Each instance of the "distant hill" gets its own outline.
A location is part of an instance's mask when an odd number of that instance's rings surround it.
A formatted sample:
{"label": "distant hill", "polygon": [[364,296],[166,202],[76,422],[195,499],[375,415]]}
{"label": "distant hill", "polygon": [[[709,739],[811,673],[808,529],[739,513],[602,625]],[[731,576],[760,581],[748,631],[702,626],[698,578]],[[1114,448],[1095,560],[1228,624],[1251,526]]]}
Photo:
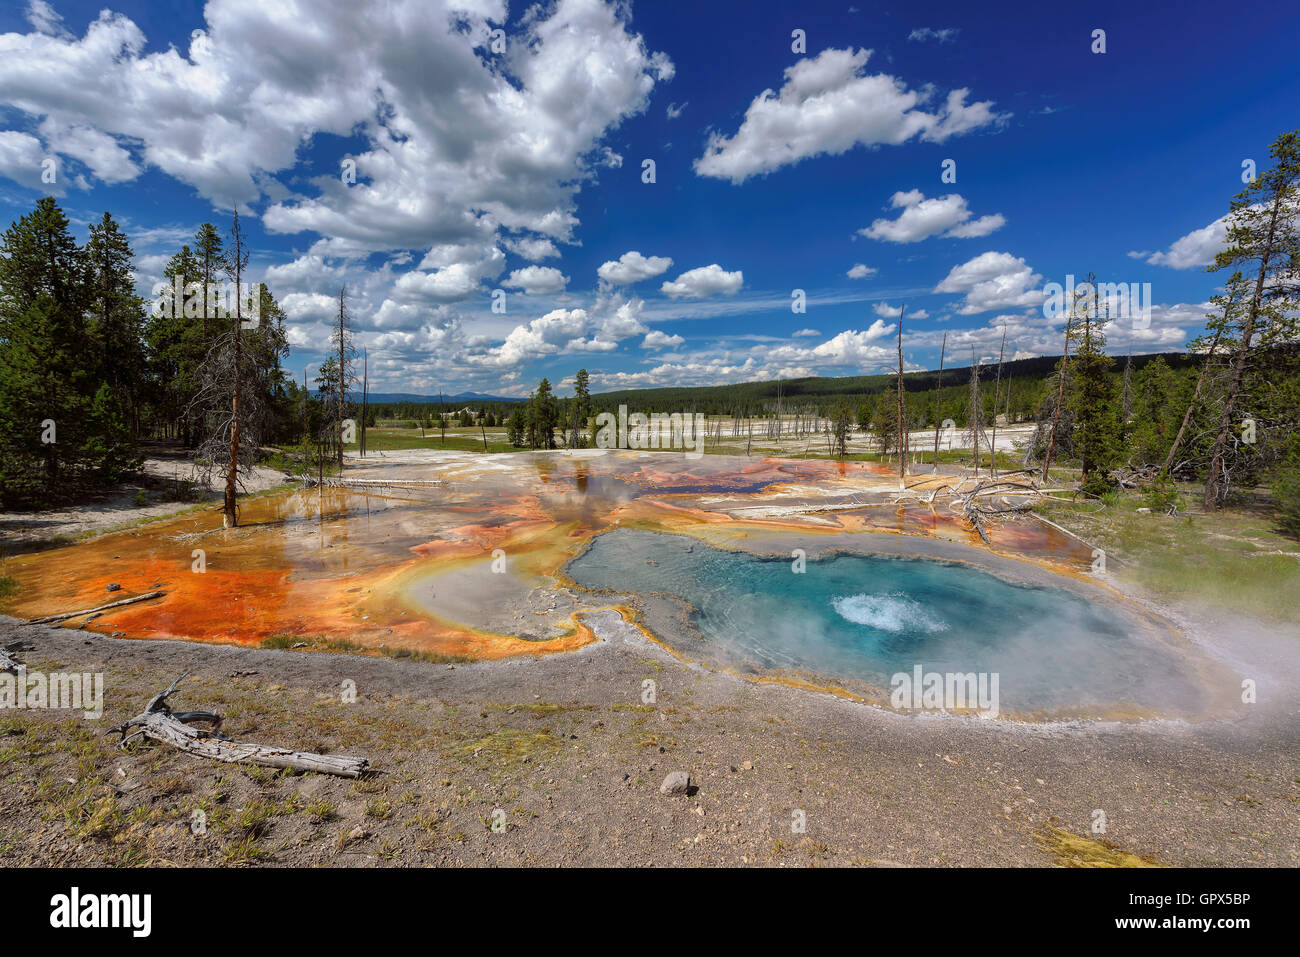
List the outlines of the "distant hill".
{"label": "distant hill", "polygon": [[[592,393],[593,404],[598,411],[613,410],[623,403],[635,408],[651,408],[668,412],[679,411],[729,412],[737,407],[758,407],[781,398],[787,404],[811,403],[828,407],[831,401],[841,397],[858,399],[895,388],[897,377],[893,372],[863,376],[831,377],[810,377],[777,381],[769,380],[711,386],[663,387]],[[1060,360],[1059,355],[1005,361],[1002,372],[1003,380],[1036,387],[1054,370]],[[1135,372],[1159,356],[1172,368],[1180,369],[1200,362],[1196,357],[1178,352],[1132,356],[1132,365]],[[940,378],[937,370],[906,372],[903,385],[907,393],[926,393],[934,388]],[[958,392],[967,388],[970,377],[970,365],[946,366],[941,376],[945,393]],[[992,383],[997,372],[997,361],[980,365],[980,380]],[[1120,374],[1125,357],[1113,357],[1112,373]]]}
{"label": "distant hill", "polygon": [[[402,403],[459,405],[472,402],[488,402],[511,403],[524,401],[520,398],[497,396],[473,392],[464,392],[440,396],[430,396],[408,393],[369,392],[368,403],[376,405]],[[361,398],[360,392],[352,392],[349,397],[353,401],[359,402]]]}
{"label": "distant hill", "polygon": [[[593,393],[591,397],[595,411],[615,411],[623,403],[634,409],[652,409],[660,411],[700,411],[712,414],[729,414],[739,407],[759,408],[780,398],[784,403],[802,404],[811,403],[827,409],[833,401],[843,397],[857,403],[884,390],[895,388],[896,374],[888,372],[862,376],[821,376],[796,379],[755,381],[712,386],[656,387]],[[443,405],[448,408],[491,403],[512,404],[526,399],[471,392],[449,394],[442,397],[405,393],[373,393],[368,394],[370,405]],[[1061,358],[1053,355],[1005,361],[1001,377],[1017,392],[1038,390]],[[943,390],[946,398],[965,396],[970,376],[969,365],[949,365],[942,372]],[[1176,370],[1199,364],[1199,358],[1182,352],[1132,356],[1132,365],[1135,373],[1158,357]],[[907,372],[903,386],[908,393],[929,393],[939,382],[938,370]],[[997,362],[981,364],[980,381],[992,383],[997,373]],[[1126,357],[1113,357],[1112,374],[1119,375]],[[360,401],[360,393],[354,393],[352,399]]]}

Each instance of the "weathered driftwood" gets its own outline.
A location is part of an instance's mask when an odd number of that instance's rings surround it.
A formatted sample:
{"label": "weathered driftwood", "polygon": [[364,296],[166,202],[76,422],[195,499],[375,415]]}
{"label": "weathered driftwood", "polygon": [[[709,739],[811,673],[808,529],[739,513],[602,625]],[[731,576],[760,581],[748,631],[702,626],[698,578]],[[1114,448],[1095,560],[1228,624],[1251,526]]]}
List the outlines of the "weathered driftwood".
{"label": "weathered driftwood", "polygon": [[19,653],[33,650],[34,646],[24,641],[17,641],[6,644],[0,649],[0,673],[10,673],[17,674],[22,663],[13,656]]}
{"label": "weathered driftwood", "polygon": [[[360,757],[316,754],[238,741],[218,731],[222,717],[214,712],[173,712],[166,703],[188,672],[179,677],[173,684],[150,700],[145,711],[108,732],[122,734],[121,746],[139,735],[159,741],[196,756],[226,762],[245,762],[263,766],[331,774],[354,778],[363,775],[370,767],[368,760]],[[212,730],[202,730],[189,726],[193,722],[202,722],[212,725]]]}
{"label": "weathered driftwood", "polygon": [[20,623],[24,625],[31,625],[53,623],[85,615],[100,613],[118,607],[165,596],[166,592],[162,591],[154,591],[149,593],[120,600],[92,608],[33,619]]}

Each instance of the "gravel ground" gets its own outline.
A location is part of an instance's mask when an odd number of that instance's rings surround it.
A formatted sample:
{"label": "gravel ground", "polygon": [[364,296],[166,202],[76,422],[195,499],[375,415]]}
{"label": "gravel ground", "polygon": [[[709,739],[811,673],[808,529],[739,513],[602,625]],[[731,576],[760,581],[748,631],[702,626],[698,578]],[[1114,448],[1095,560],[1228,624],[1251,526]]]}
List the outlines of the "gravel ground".
{"label": "gravel ground", "polygon": [[[0,618],[0,642],[24,637],[36,646],[23,657],[30,670],[105,673],[105,714],[98,722],[64,710],[0,712],[0,863],[11,865],[584,865],[951,866],[1138,862],[1123,853],[1170,865],[1300,865],[1299,710],[1294,694],[1242,708],[1240,716],[1191,724],[1165,722],[1034,725],[960,718],[903,716],[815,692],[747,681],[681,662],[610,612],[587,617],[604,640],[574,654],[454,667],[411,660],[111,638],[71,629],[24,627]],[[179,709],[217,709],[233,737],[301,749],[364,755],[379,773],[356,780],[217,764],[147,744],[122,753],[103,732],[142,709],[148,698],[188,669],[173,704]],[[674,770],[691,774],[691,794],[662,795],[659,784]],[[1105,836],[1090,833],[1098,810],[1106,814]],[[355,682],[356,703],[342,703],[344,682]],[[655,702],[642,701],[646,680],[655,682]],[[1062,843],[1070,834],[1101,839]]]}

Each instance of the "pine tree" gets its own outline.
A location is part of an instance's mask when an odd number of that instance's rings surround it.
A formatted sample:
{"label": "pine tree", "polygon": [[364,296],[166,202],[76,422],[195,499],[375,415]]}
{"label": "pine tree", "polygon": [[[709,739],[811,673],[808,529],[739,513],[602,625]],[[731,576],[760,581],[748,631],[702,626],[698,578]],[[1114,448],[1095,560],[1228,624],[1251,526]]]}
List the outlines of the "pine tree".
{"label": "pine tree", "polygon": [[1074,448],[1081,461],[1084,488],[1095,493],[1106,490],[1111,485],[1107,474],[1114,464],[1119,444],[1119,418],[1116,398],[1109,374],[1112,361],[1105,353],[1105,327],[1109,320],[1098,308],[1095,278],[1089,273],[1088,284],[1091,303],[1085,302],[1074,323],[1075,353],[1071,373],[1072,379],[1068,405],[1074,414]]}
{"label": "pine tree", "polygon": [[[331,358],[337,358],[337,374],[335,402],[335,420],[337,465],[341,473],[343,466],[343,456],[345,419],[351,410],[352,404],[347,398],[348,389],[354,386],[356,381],[354,362],[356,354],[352,329],[352,319],[348,305],[347,288],[345,284],[339,291],[336,321],[331,334]],[[443,440],[445,445],[445,418],[442,418]]]}
{"label": "pine tree", "polygon": [[1218,254],[1210,271],[1254,264],[1254,288],[1246,298],[1232,335],[1234,352],[1228,384],[1211,453],[1203,500],[1206,510],[1218,509],[1224,502],[1233,483],[1228,464],[1230,447],[1240,448],[1236,440],[1239,413],[1250,391],[1250,374],[1258,353],[1297,339],[1297,275],[1300,264],[1300,131],[1281,134],[1269,149],[1276,164],[1253,181],[1232,200],[1225,249]]}
{"label": "pine tree", "polygon": [[92,441],[90,409],[100,370],[86,330],[85,256],[68,230],[68,221],[53,199],[47,196],[6,231],[0,245],[0,501],[31,504],[59,500],[83,483],[96,481],[104,463]]}
{"label": "pine tree", "polygon": [[853,410],[847,398],[842,398],[832,407],[830,429],[834,442],[835,454],[842,459],[847,453],[847,442],[852,429],[854,418]]}
{"label": "pine tree", "polygon": [[4,254],[0,256],[0,337],[7,335],[7,327],[40,300],[46,300],[76,316],[78,325],[85,306],[85,257],[69,230],[69,221],[52,197],[43,197],[34,210],[11,225],[0,242]]}
{"label": "pine tree", "polygon": [[146,361],[143,348],[144,302],[134,291],[133,255],[129,242],[109,213],[105,212],[100,222],[92,225],[85,253],[92,339],[96,341],[101,354],[101,374],[113,393],[116,406],[121,409],[130,425],[132,435],[139,435],[146,369]]}
{"label": "pine tree", "polygon": [[[173,302],[165,291],[160,301],[155,302],[145,321],[144,339],[147,345],[148,372],[153,403],[158,414],[164,417],[167,430],[181,439],[186,448],[193,448],[198,440],[198,425],[202,418],[201,410],[189,413],[191,404],[200,387],[198,372],[208,347],[200,335],[200,324],[184,316],[184,303]],[[163,275],[173,288],[178,280],[183,291],[202,281],[200,267],[187,244],[169,260]]]}
{"label": "pine tree", "polygon": [[898,419],[897,398],[886,389],[878,393],[872,418],[872,425],[879,444],[881,454],[889,454],[895,447],[898,437]]}
{"label": "pine tree", "polygon": [[571,447],[580,447],[580,443],[585,444],[582,434],[585,430],[592,413],[592,404],[589,388],[589,374],[584,367],[575,374],[574,385],[574,400],[571,411],[572,412]]}
{"label": "pine tree", "polygon": [[554,433],[559,421],[558,406],[548,379],[543,378],[528,403],[527,424],[528,445],[533,448],[554,449],[555,445]]}
{"label": "pine tree", "polygon": [[1190,398],[1187,379],[1172,370],[1162,357],[1158,357],[1148,363],[1133,377],[1131,418],[1127,446],[1138,465],[1161,465],[1170,450],[1184,409],[1188,408]]}
{"label": "pine tree", "polygon": [[196,280],[202,284],[203,307],[198,331],[205,348],[209,344],[210,336],[220,329],[219,320],[224,318],[220,309],[209,307],[208,292],[213,289],[224,264],[224,243],[214,224],[204,222],[195,233],[194,248],[197,270]]}
{"label": "pine tree", "polygon": [[512,410],[507,423],[507,440],[514,447],[519,448],[524,446],[528,439],[528,428],[525,410],[518,405]]}

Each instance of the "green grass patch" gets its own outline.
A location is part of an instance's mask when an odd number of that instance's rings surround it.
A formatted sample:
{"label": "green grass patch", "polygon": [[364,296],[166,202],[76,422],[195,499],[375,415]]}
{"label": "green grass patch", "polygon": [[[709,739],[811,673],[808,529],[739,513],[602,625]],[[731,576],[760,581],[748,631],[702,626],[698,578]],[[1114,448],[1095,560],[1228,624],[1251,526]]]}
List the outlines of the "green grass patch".
{"label": "green grass patch", "polygon": [[558,752],[563,743],[546,728],[535,731],[527,731],[510,728],[500,728],[486,736],[464,745],[459,749],[463,756],[485,763],[494,773],[507,773],[525,763],[548,760]]}
{"label": "green grass patch", "polygon": [[404,648],[385,648],[380,649],[387,657],[437,664],[469,664],[474,662],[473,658],[467,656],[415,650]]}
{"label": "green grass patch", "polygon": [[285,650],[300,646],[304,649],[323,651],[363,652],[369,650],[363,645],[344,639],[336,639],[325,636],[315,636],[278,633],[262,640],[258,647],[271,650]]}
{"label": "green grass patch", "polygon": [[[1046,516],[1120,559],[1107,567],[1116,577],[1139,586],[1158,599],[1179,603],[1202,601],[1263,619],[1289,621],[1300,619],[1300,543],[1277,530],[1275,519],[1266,508],[1232,508],[1213,513],[1200,512],[1199,506],[1174,518],[1154,511],[1138,513],[1146,500],[1141,494],[1122,493],[1100,510],[1096,504],[1056,504],[1043,510]],[[1191,496],[1181,496],[1181,508],[1193,508]]]}

